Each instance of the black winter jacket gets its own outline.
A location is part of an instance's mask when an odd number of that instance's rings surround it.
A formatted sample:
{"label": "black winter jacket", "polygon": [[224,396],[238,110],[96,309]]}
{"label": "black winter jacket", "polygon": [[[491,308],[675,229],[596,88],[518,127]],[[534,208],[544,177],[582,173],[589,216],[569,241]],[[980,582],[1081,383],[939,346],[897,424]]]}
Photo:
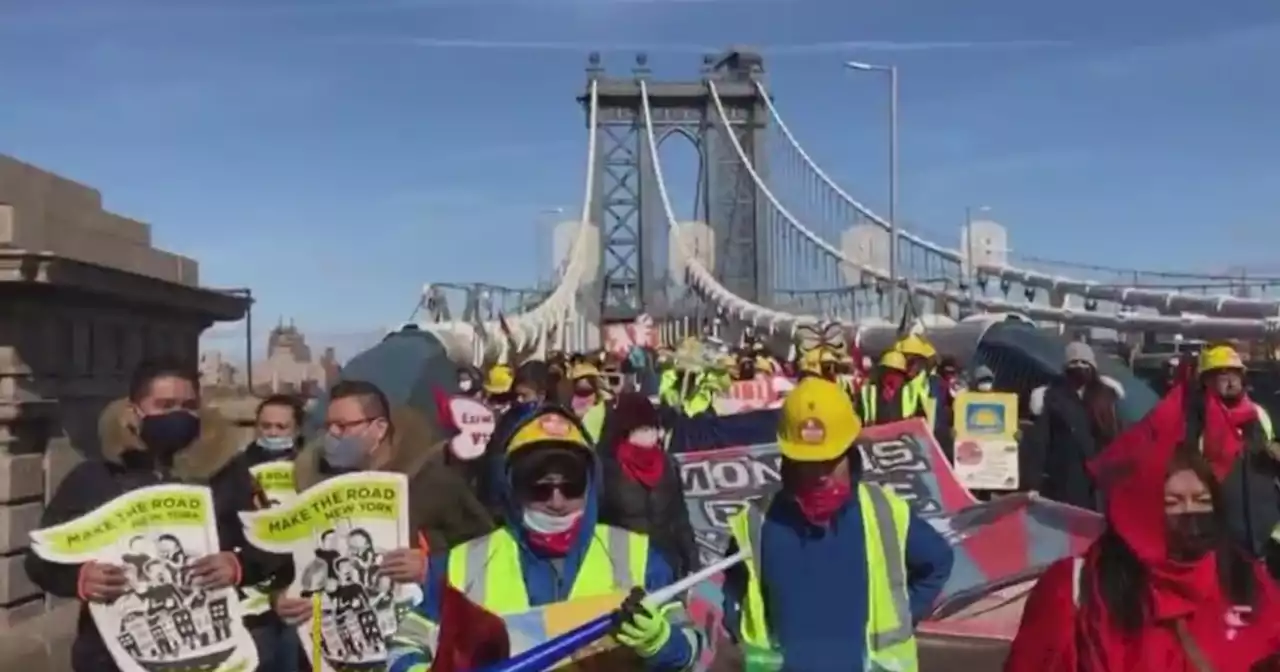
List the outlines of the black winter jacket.
{"label": "black winter jacket", "polygon": [[[125,493],[161,483],[183,483],[207,485],[212,491],[221,550],[236,552],[241,566],[241,586],[260,584],[280,575],[292,563],[287,556],[266,553],[247,545],[238,513],[254,509],[256,488],[230,424],[217,411],[203,411],[201,434],[193,444],[175,455],[171,465],[160,465],[140,444],[130,427],[131,415],[127,401],[119,400],[109,405],[100,418],[99,429],[103,453],[101,459],[90,459],[76,466],[60,484],[42,515],[41,528],[53,526],[83,515]],[[82,605],[71,655],[74,672],[113,672],[117,669],[86,607]],[[81,565],[65,565],[46,562],[29,549],[24,564],[31,581],[48,593],[65,598],[77,598]]]}

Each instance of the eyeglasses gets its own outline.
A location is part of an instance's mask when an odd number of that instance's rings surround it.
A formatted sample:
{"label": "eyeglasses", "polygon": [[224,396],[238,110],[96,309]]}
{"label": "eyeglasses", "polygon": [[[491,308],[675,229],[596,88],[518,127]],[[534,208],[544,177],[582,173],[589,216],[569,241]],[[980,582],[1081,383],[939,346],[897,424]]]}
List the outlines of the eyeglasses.
{"label": "eyeglasses", "polygon": [[578,499],[585,495],[587,485],[585,480],[576,480],[551,483],[543,482],[535,483],[524,488],[524,492],[531,501],[549,501],[557,490],[565,499]]}
{"label": "eyeglasses", "polygon": [[324,426],[325,430],[330,434],[339,435],[345,434],[352,429],[372,422],[380,418],[372,417],[348,421],[334,421],[326,422]]}

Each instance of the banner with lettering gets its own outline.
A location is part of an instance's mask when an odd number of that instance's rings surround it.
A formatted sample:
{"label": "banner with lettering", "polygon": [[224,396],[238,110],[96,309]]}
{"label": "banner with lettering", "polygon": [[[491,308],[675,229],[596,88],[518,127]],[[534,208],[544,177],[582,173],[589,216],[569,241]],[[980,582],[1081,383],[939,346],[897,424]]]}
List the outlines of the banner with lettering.
{"label": "banner with lettering", "polygon": [[[780,456],[776,442],[748,447],[736,447],[678,454],[685,497],[704,562],[722,556],[728,542],[728,520],[749,503],[774,492],[780,484]],[[864,479],[890,488],[910,503],[917,514],[929,518],[958,510],[975,502],[971,495],[959,484],[923,420],[914,419],[886,425],[865,428],[858,442],[862,458]]]}
{"label": "banner with lettering", "polygon": [[[266,499],[267,508],[278,506],[295,498],[297,494],[294,478],[294,462],[290,460],[276,460],[252,466],[250,471]],[[264,585],[248,587],[243,590],[244,598],[242,604],[243,612],[247,615],[258,615],[266,613],[270,608],[270,600],[266,588],[272,583],[269,579]]]}
{"label": "banner with lettering", "polygon": [[32,550],[43,559],[54,563],[81,564],[90,561],[113,564],[123,568],[129,583],[128,593],[110,604],[91,603],[88,611],[117,667],[123,672],[177,672],[195,669],[213,672],[248,672],[257,668],[258,658],[252,638],[243,626],[240,602],[234,588],[203,590],[193,583],[189,566],[195,559],[220,551],[213,500],[208,487],[168,484],[133,490],[71,521],[31,533]]}
{"label": "banner with lettering", "polygon": [[408,529],[408,482],[404,474],[381,472],[358,472],[330,478],[297,495],[296,499],[269,510],[240,513],[249,542],[267,551],[294,556],[295,578],[285,595],[313,600],[318,618],[299,627],[300,640],[316,672],[340,672],[347,669],[367,669],[386,659],[385,639],[395,631],[401,614],[422,599],[419,587],[394,584],[379,572],[383,552],[415,546]]}
{"label": "banner with lettering", "polygon": [[789,377],[760,374],[750,380],[734,381],[724,393],[717,396],[713,403],[716,411],[720,416],[747,412],[768,408],[780,408],[784,397],[794,387],[794,383]]}

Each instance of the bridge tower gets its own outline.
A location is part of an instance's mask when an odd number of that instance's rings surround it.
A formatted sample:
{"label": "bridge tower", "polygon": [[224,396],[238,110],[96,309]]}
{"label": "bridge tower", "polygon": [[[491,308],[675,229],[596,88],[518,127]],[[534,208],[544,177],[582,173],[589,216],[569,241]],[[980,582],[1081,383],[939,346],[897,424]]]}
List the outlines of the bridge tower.
{"label": "bridge tower", "polygon": [[748,49],[731,49],[717,56],[705,55],[699,81],[667,81],[652,79],[645,54],[638,54],[629,77],[607,75],[598,53],[590,54],[587,70],[588,91],[577,100],[588,107],[591,81],[596,83],[598,94],[596,176],[591,218],[600,228],[600,259],[598,279],[600,317],[604,323],[628,320],[641,313],[661,314],[670,304],[659,252],[665,249],[669,228],[660,198],[645,129],[640,82],[645,81],[658,145],[677,134],[693,142],[699,157],[697,214],[713,230],[717,279],[731,291],[748,300],[768,305],[772,298],[769,239],[764,197],[758,193],[751,176],[724,132],[708,82],[714,81],[729,124],[760,177],[766,179],[766,125],[769,114],[755,82],[763,76],[763,58]]}

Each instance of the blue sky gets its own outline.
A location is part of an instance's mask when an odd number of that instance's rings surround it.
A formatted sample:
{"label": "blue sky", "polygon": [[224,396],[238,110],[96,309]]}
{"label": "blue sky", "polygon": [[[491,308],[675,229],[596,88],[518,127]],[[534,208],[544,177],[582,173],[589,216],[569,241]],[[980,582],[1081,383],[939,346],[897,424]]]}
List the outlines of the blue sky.
{"label": "blue sky", "polygon": [[525,285],[534,279],[547,207],[579,208],[586,135],[574,97],[583,89],[586,51],[601,47],[613,72],[627,72],[635,45],[648,49],[655,76],[695,77],[702,45],[750,44],[761,48],[778,106],[809,152],[853,194],[884,211],[884,88],[873,79],[841,71],[848,58],[898,64],[902,73],[902,219],[954,243],[966,205],[987,205],[1011,230],[1012,247],[1025,254],[1122,266],[1211,269],[1268,262],[1280,242],[1280,78],[1280,5],[1271,0],[1235,0],[1225,5],[1185,0],[1045,3],[1004,0],[625,0],[4,0],[0,13],[0,150],[101,188],[110,209],[153,223],[158,245],[199,258],[206,285],[254,287],[260,325],[291,316],[318,341],[348,349],[410,313],[422,282],[480,280]]}

